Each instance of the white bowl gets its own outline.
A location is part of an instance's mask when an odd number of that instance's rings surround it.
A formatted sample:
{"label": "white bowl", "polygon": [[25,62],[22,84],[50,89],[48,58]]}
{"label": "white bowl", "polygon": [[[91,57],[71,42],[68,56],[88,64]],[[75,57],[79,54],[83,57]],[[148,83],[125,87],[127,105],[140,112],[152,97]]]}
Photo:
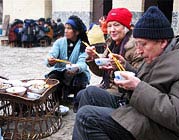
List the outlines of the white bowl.
{"label": "white bowl", "polygon": [[130,71],[115,71],[114,73],[116,81],[117,80],[125,80],[125,78],[120,74],[122,73],[126,73],[130,75],[135,76],[135,73],[134,73]]}
{"label": "white bowl", "polygon": [[30,98],[35,99],[39,99],[42,95],[36,93],[28,92],[27,93],[27,97]]}
{"label": "white bowl", "polygon": [[66,64],[66,68],[68,71],[75,72],[79,69],[78,68],[77,64]]}
{"label": "white bowl", "polygon": [[106,66],[111,64],[110,59],[111,58],[96,58],[95,61],[96,65],[101,66]]}
{"label": "white bowl", "polygon": [[28,88],[31,92],[37,93],[41,93],[45,91],[48,87],[47,86],[49,85],[45,84],[41,84],[43,85],[33,85]]}
{"label": "white bowl", "polygon": [[23,93],[25,93],[27,89],[24,87],[9,87],[11,88],[7,88],[6,91],[7,92],[9,93],[21,95],[21,96],[25,94]]}
{"label": "white bowl", "polygon": [[61,105],[60,106],[60,111],[61,115],[66,115],[69,111],[69,107]]}
{"label": "white bowl", "polygon": [[0,91],[5,91],[6,89],[11,87],[11,85],[9,84],[4,83],[0,83]]}

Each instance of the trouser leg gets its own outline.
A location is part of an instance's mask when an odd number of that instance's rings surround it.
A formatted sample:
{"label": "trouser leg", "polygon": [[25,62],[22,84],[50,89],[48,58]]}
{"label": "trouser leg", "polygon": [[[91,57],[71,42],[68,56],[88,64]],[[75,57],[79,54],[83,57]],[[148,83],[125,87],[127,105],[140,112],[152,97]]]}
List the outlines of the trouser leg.
{"label": "trouser leg", "polygon": [[84,93],[86,89],[83,89],[79,91],[74,99],[73,109],[74,113],[76,113],[78,109],[79,104],[81,96],[81,94],[83,94]]}
{"label": "trouser leg", "polygon": [[119,97],[117,96],[112,95],[107,92],[107,91],[102,89],[95,86],[90,86],[85,89],[79,92],[82,92],[77,95],[80,99],[79,104],[79,108],[85,105],[90,105],[106,107],[116,108],[118,107],[118,103]]}
{"label": "trouser leg", "polygon": [[107,107],[100,107],[87,105],[83,107],[79,109],[79,110],[76,117],[76,121],[74,127],[73,135],[72,140],[135,140],[135,139],[130,132],[125,129],[120,125],[113,120],[110,115],[114,109]]}
{"label": "trouser leg", "polygon": [[53,100],[57,101],[58,102],[62,100],[62,96],[63,92],[62,94],[63,90],[63,86],[64,86],[62,82],[61,81],[62,81],[61,78],[63,77],[63,73],[56,71],[51,72],[49,75],[48,73],[48,78],[52,79],[56,79],[59,80],[60,82],[57,86],[55,91],[53,92],[52,97],[53,95]]}

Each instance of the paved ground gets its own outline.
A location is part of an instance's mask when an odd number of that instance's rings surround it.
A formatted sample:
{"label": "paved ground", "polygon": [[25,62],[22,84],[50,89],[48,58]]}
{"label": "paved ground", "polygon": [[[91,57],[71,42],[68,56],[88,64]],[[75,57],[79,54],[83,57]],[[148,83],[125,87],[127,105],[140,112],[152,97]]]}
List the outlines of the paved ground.
{"label": "paved ground", "polygon": [[[50,71],[50,69],[45,66],[44,61],[48,52],[49,51],[51,47],[41,47],[27,48],[23,48],[4,46],[0,46],[0,75],[7,77],[10,79],[16,79],[20,80],[25,79],[44,78],[44,75]],[[56,133],[49,137],[44,139],[45,140],[71,140],[71,138],[73,127],[75,116],[75,115],[70,108],[69,113],[65,116],[63,118],[63,124],[61,129]],[[93,75],[92,74],[91,84],[95,84],[100,82],[100,78]]]}

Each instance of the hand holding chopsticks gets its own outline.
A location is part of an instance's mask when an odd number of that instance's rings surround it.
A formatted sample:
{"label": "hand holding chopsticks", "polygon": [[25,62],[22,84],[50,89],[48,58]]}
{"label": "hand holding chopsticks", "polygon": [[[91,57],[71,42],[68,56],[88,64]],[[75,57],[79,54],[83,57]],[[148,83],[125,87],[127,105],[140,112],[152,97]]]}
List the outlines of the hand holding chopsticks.
{"label": "hand holding chopsticks", "polygon": [[49,57],[48,59],[48,63],[53,66],[54,65],[57,63],[61,63],[70,64],[72,63],[66,60],[58,59],[57,59],[53,57]]}
{"label": "hand holding chopsticks", "polygon": [[111,55],[113,60],[114,60],[115,63],[117,67],[120,71],[125,71],[125,69],[122,65],[121,63],[120,65],[120,63],[113,54],[109,48],[108,46],[107,49]]}
{"label": "hand holding chopsticks", "polygon": [[[83,44],[88,48],[92,47],[86,43],[87,42],[82,41]],[[97,50],[91,50],[99,57],[101,56],[95,51]]]}

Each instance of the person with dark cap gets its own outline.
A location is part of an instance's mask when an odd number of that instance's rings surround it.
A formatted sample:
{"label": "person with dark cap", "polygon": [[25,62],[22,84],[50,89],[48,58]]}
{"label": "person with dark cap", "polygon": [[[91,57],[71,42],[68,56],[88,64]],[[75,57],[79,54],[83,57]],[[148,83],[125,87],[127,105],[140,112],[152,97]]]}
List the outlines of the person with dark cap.
{"label": "person with dark cap", "polygon": [[51,44],[53,37],[53,30],[50,24],[50,20],[49,22],[50,19],[45,20],[45,18],[39,18],[38,23],[38,33],[36,34],[36,38],[39,45],[41,40],[46,40],[47,44],[47,45],[51,45]]}
{"label": "person with dark cap", "polygon": [[64,31],[65,27],[61,20],[61,18],[58,18],[57,21],[57,27],[55,31],[54,38],[56,39],[60,38],[64,36]]}
{"label": "person with dark cap", "polygon": [[29,48],[33,47],[33,46],[36,41],[36,40],[35,36],[36,38],[35,33],[35,20],[31,19],[25,19],[24,22],[24,26],[22,32],[22,36],[21,40],[24,48],[25,47]]}
{"label": "person with dark cap", "polygon": [[[54,93],[54,99],[58,101],[63,101],[67,100],[67,96],[70,94],[74,94],[76,97],[76,93],[80,90],[85,88],[89,83],[90,77],[90,73],[86,64],[85,59],[88,56],[85,52],[85,45],[81,42],[83,41],[87,43],[89,43],[87,38],[86,31],[86,26],[78,16],[73,15],[69,17],[69,18],[65,24],[65,36],[62,38],[57,39],[54,43],[52,48],[47,57],[47,64],[48,68],[53,66],[54,68],[46,77],[58,79],[60,83],[57,88],[57,89]],[[70,63],[71,68],[67,68],[68,63]],[[74,71],[69,70],[73,67]],[[62,62],[57,61],[62,59]],[[69,61],[66,63],[63,62]]]}
{"label": "person with dark cap", "polygon": [[19,19],[15,19],[9,30],[9,32],[8,37],[10,46],[16,46],[21,47],[21,33],[23,25],[23,21]]}
{"label": "person with dark cap", "polygon": [[45,22],[44,26],[45,30],[45,35],[42,39],[48,40],[47,41],[49,46],[50,44],[51,46],[51,42],[53,41],[53,36],[54,32],[52,26],[51,25],[51,21],[50,23],[49,19]]}
{"label": "person with dark cap", "polygon": [[[179,47],[179,38],[174,37],[174,33],[170,23],[163,13],[155,6],[148,7],[148,9],[138,21],[133,30],[133,35],[136,40],[136,50],[143,56],[145,61],[138,70],[135,76],[129,75],[125,70],[121,74],[126,80],[114,80],[115,84],[125,89],[130,96],[129,103],[119,107],[118,97],[110,94],[106,91],[96,87],[90,86],[85,89],[85,94],[82,94],[80,102],[80,108],[77,113],[72,140],[179,140],[179,88]],[[121,60],[121,57],[117,58]],[[125,69],[129,71],[131,69]]]}

